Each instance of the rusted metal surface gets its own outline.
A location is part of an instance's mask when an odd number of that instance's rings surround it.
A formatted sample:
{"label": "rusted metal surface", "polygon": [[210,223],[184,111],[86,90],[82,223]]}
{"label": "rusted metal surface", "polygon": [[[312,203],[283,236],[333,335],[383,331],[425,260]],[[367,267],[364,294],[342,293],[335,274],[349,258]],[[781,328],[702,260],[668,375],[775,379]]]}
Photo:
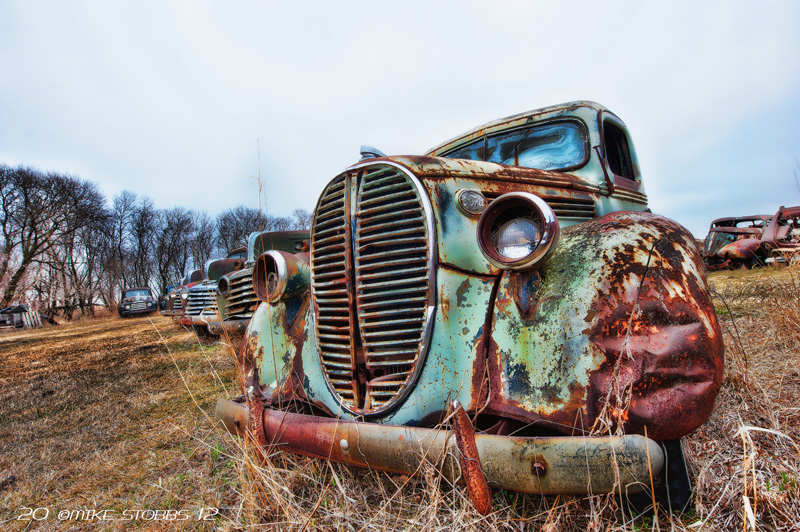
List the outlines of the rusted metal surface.
{"label": "rusted metal surface", "polygon": [[758,257],[758,252],[761,245],[761,237],[773,216],[766,215],[754,215],[750,216],[722,218],[712,221],[710,228],[703,245],[702,256],[707,269],[714,270],[737,267],[742,265],[751,266]]}
{"label": "rusted metal surface", "polygon": [[488,515],[491,509],[491,490],[488,485],[481,467],[480,459],[475,441],[475,434],[472,424],[462,406],[458,401],[454,401],[453,407],[454,411],[454,418],[453,423],[462,474],[471,500],[477,511],[483,515]]}
{"label": "rusted metal surface", "polygon": [[252,282],[253,266],[260,255],[268,251],[280,251],[290,253],[307,253],[309,249],[309,231],[254,232],[249,235],[248,240],[246,262],[243,267],[227,273],[220,280],[224,279],[228,286],[225,293],[217,293],[217,307],[220,321],[209,322],[209,332],[218,335],[223,334],[238,335],[244,333],[254,312],[260,303],[254,291]]}
{"label": "rusted metal surface", "polygon": [[762,235],[758,252],[765,260],[769,258],[775,260],[796,260],[800,258],[800,206],[788,207],[781,206]]}
{"label": "rusted metal surface", "polygon": [[[543,282],[528,295],[534,300],[527,316],[514,299],[520,287],[511,274],[503,276],[495,304],[492,336],[487,361],[492,396],[486,410],[529,422],[538,422],[565,433],[589,431],[599,423],[622,424],[626,432],[642,433],[647,426],[648,435],[658,440],[677,438],[693,430],[708,418],[723,378],[723,343],[702,270],[702,265],[690,234],[675,222],[647,213],[613,213],[592,222],[563,230],[560,247],[541,271]],[[609,419],[599,419],[604,409]]]}
{"label": "rusted metal surface", "polygon": [[245,333],[249,324],[249,319],[242,319],[238,320],[216,321],[208,322],[208,329],[209,333],[215,336],[239,336]]}
{"label": "rusted metal surface", "polygon": [[245,327],[260,302],[253,292],[252,281],[252,276],[253,268],[251,266],[225,275],[220,281],[224,279],[227,284],[227,289],[225,293],[221,292],[218,294],[217,301],[220,313],[223,320],[245,320]]}
{"label": "rusted metal surface", "polygon": [[254,262],[256,258],[265,252],[272,250],[283,251],[291,253],[301,253],[309,251],[309,232],[305,230],[297,231],[275,231],[255,232],[250,234],[248,238],[248,262]]}
{"label": "rusted metal surface", "polygon": [[[475,435],[475,448],[489,487],[538,494],[573,493],[638,493],[649,483],[650,475],[656,476],[664,466],[664,456],[658,444],[640,435],[616,437],[553,437],[530,438],[484,435]],[[460,451],[453,432],[446,429],[430,429],[331,419],[282,411],[266,406],[261,402],[248,406],[228,401],[218,408],[223,424],[239,433],[242,419],[249,419],[250,436],[263,446],[279,448],[289,452],[326,459],[367,468],[409,475],[419,474],[425,466],[437,467],[450,482],[465,482],[467,478],[460,466]]]}
{"label": "rusted metal surface", "polygon": [[[723,377],[723,342],[704,276],[701,256],[690,233],[673,221],[648,213],[634,153],[621,121],[599,105],[579,102],[541,113],[526,113],[464,136],[476,139],[506,127],[523,127],[550,112],[583,122],[589,149],[582,165],[558,172],[479,161],[443,158],[459,139],[422,156],[374,157],[343,171],[324,190],[315,212],[310,253],[287,253],[288,260],[310,265],[311,289],[307,290],[305,267],[294,269],[303,279],[302,290],[278,290],[289,278],[289,268],[272,267],[276,283],[260,280],[266,301],[256,309],[240,348],[240,382],[247,399],[250,432],[262,445],[280,444],[295,452],[391,471],[412,472],[427,460],[475,485],[477,504],[485,508],[486,495],[478,485],[481,476],[507,488],[538,493],[581,493],[614,489],[616,452],[637,457],[624,466],[647,472],[647,456],[660,470],[661,451],[644,437],[594,438],[598,435],[646,433],[655,440],[675,439],[692,431],[708,418]],[[562,234],[550,255],[517,271],[500,261],[490,262],[478,243],[480,207],[511,191],[539,196],[555,214]],[[429,430],[446,420],[454,401],[460,404],[455,416],[459,444],[449,430]],[[478,210],[458,204],[465,190],[475,199]],[[606,160],[611,150],[630,158],[621,165]],[[272,286],[287,297],[268,297]],[[586,448],[591,448],[591,467],[586,466]]]}
{"label": "rusted metal surface", "polygon": [[207,261],[204,267],[204,277],[206,280],[217,281],[226,274],[244,269],[246,260],[242,256],[246,251],[246,247],[242,247],[229,251],[227,258],[218,259],[214,259]]}
{"label": "rusted metal surface", "polygon": [[[616,398],[616,392],[632,393],[630,405],[611,405],[605,412],[618,410],[616,420],[629,432],[647,431],[658,439],[674,438],[693,430],[709,416],[722,376],[722,341],[694,244],[687,231],[671,221],[649,214],[614,214],[564,229],[561,244],[536,278],[522,275],[475,276],[440,263],[437,273],[437,304],[428,357],[412,393],[396,411],[378,420],[385,423],[428,424],[444,418],[448,399],[458,399],[470,412],[483,406],[485,412],[524,422],[534,422],[567,434],[591,431],[606,402]],[[318,377],[296,382],[288,388],[301,389],[326,410],[337,413],[342,408],[325,384],[316,359],[314,330],[294,328],[292,334],[277,326],[287,310],[280,305],[271,307],[272,317],[256,319],[250,329],[261,353],[262,385],[276,379],[271,367],[289,367],[299,351],[303,375]],[[477,244],[461,240],[464,248]],[[275,345],[275,357],[268,356]]]}

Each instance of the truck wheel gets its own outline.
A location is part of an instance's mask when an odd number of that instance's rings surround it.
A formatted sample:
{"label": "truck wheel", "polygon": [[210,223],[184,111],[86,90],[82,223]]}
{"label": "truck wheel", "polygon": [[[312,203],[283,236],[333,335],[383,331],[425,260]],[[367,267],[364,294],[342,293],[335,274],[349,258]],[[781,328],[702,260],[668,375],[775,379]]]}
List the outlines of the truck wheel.
{"label": "truck wheel", "polygon": [[659,475],[653,478],[655,493],[651,496],[649,489],[641,493],[630,496],[622,500],[623,506],[628,506],[628,510],[637,514],[650,515],[653,511],[653,498],[662,510],[681,515],[693,502],[692,486],[682,449],[680,439],[659,442],[665,455],[665,466]]}
{"label": "truck wheel", "polygon": [[750,269],[759,268],[764,266],[764,264],[760,257],[756,255],[754,255],[750,260],[748,264],[748,269]]}

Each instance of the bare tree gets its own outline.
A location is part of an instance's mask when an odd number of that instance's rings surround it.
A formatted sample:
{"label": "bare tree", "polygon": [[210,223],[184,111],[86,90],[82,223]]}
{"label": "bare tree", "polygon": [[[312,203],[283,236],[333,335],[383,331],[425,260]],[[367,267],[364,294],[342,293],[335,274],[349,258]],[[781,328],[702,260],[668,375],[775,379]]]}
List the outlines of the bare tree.
{"label": "bare tree", "polygon": [[3,239],[1,248],[0,265],[0,283],[4,282],[19,242],[19,236],[20,227],[15,223],[13,215],[17,208],[21,192],[18,186],[19,180],[15,174],[19,171],[4,165],[0,165],[0,227]]}
{"label": "bare tree", "polygon": [[216,219],[217,247],[220,255],[225,255],[228,251],[245,245],[248,235],[253,232],[260,231],[263,223],[263,218],[257,209],[247,207],[243,205],[240,205],[222,212]]}
{"label": "bare tree", "polygon": [[190,244],[192,255],[194,268],[202,268],[214,253],[215,247],[215,224],[206,212],[198,212],[192,211],[193,230]]}
{"label": "bare tree", "polygon": [[156,231],[159,219],[151,199],[145,196],[141,198],[132,213],[130,226],[131,246],[130,253],[132,276],[132,285],[141,286],[149,286],[151,280],[154,276],[156,269],[155,265],[156,259],[154,251]]}
{"label": "bare tree", "polygon": [[294,229],[299,230],[309,230],[311,226],[312,218],[312,213],[304,209],[295,209],[292,214],[295,222],[295,226]]}
{"label": "bare tree", "polygon": [[137,195],[131,191],[123,190],[121,194],[113,198],[112,230],[110,234],[110,251],[113,256],[113,271],[117,277],[116,281],[121,282],[122,285],[128,285],[128,278],[126,266],[128,262],[128,253],[131,228],[136,207]]}
{"label": "bare tree", "polygon": [[160,292],[164,293],[167,286],[176,284],[183,275],[189,263],[191,256],[191,234],[189,230],[193,226],[192,214],[179,206],[173,209],[159,212],[160,221],[155,242],[155,251],[157,258],[157,272]]}
{"label": "bare tree", "polygon": [[[8,305],[17,294],[20,282],[32,264],[44,257],[49,251],[69,238],[82,228],[95,224],[105,216],[104,198],[95,185],[70,176],[53,173],[43,173],[27,167],[19,167],[10,171],[4,170],[2,174],[3,183],[0,190],[16,189],[5,211],[7,230],[4,234],[5,246],[19,253],[19,262],[10,273],[2,298],[2,305]],[[4,256],[4,261],[7,269],[11,263]]]}

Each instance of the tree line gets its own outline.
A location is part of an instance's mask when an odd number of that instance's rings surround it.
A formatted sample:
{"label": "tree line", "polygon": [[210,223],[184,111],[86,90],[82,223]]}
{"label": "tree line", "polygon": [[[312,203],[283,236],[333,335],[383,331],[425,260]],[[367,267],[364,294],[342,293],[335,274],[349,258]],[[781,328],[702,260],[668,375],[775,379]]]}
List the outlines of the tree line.
{"label": "tree line", "polygon": [[67,174],[43,171],[25,166],[11,167],[0,163],[0,309],[18,301],[51,316],[59,314],[68,319],[81,315],[93,316],[97,305],[115,309],[125,287],[148,286],[158,293],[179,281],[189,269],[200,268],[209,259],[224,256],[228,251],[244,245],[250,232],[304,229],[309,227],[311,214],[298,208],[291,217],[274,217],[242,205],[226,210],[213,219],[205,212],[180,207],[157,209],[150,198],[127,190],[114,197],[110,204],[95,184]]}

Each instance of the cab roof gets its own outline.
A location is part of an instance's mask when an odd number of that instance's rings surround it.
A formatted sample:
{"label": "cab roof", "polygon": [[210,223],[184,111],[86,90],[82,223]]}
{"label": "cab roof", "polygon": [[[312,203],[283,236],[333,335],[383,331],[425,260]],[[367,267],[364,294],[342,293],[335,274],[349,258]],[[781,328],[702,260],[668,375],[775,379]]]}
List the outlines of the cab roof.
{"label": "cab roof", "polygon": [[604,112],[614,115],[618,119],[620,119],[605,107],[593,101],[580,100],[541,108],[517,114],[489,122],[451,139],[429,150],[425,155],[432,156],[441,156],[456,148],[480,138],[492,135],[498,132],[523,126],[527,123],[565,116],[583,116],[585,120],[596,120],[599,113]]}

